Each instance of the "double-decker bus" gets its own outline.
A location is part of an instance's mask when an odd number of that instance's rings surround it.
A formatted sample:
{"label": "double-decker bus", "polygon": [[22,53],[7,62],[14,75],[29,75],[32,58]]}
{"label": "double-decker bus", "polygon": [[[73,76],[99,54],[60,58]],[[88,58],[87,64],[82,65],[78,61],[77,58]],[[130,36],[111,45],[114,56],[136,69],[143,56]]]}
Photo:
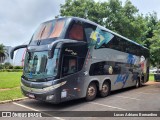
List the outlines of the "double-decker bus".
{"label": "double-decker bus", "polygon": [[149,52],[147,48],[114,32],[99,25],[91,21],[85,19],[74,17],[64,17],[45,22],[41,24],[37,30],[33,35],[28,45],[24,45],[18,46],[13,49],[11,53],[11,56],[13,59],[14,51],[21,48],[26,48],[26,51],[24,63],[23,74],[21,78],[21,89],[24,95],[30,98],[34,98],[35,99],[53,103],[58,103],[66,101],[80,98],[84,98],[88,101],[95,100],[97,93],[102,97],[108,96],[110,92],[116,90],[133,86],[139,87],[148,81],[149,75]]}

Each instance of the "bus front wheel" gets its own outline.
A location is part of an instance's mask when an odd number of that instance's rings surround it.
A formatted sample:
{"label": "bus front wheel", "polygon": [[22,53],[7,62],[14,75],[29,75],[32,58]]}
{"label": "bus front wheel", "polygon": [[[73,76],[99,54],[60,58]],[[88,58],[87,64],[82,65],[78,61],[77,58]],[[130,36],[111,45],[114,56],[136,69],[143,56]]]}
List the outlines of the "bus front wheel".
{"label": "bus front wheel", "polygon": [[95,83],[90,83],[87,89],[86,99],[87,101],[91,101],[94,100],[97,94],[97,87]]}
{"label": "bus front wheel", "polygon": [[108,82],[104,82],[102,86],[102,90],[100,91],[100,95],[101,97],[105,97],[109,95],[110,91],[110,84]]}
{"label": "bus front wheel", "polygon": [[135,88],[136,86],[136,88],[140,87],[140,79],[137,79],[136,84]]}

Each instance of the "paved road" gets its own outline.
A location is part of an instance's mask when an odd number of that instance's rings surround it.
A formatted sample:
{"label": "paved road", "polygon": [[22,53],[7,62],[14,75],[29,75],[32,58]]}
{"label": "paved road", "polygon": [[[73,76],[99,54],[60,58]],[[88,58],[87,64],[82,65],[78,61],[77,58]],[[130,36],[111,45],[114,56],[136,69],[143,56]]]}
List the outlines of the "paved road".
{"label": "paved road", "polygon": [[[9,103],[4,104],[0,104],[0,111],[44,111],[43,113],[47,116],[51,116],[52,115],[45,111],[58,111],[62,114],[64,113],[63,111],[114,111],[160,111],[160,83],[156,82],[148,82],[150,83],[146,83],[143,87],[137,89],[133,88],[124,89],[119,91],[115,91],[111,93],[111,95],[105,98],[98,98],[97,96],[97,99],[91,102],[87,102],[83,99],[76,100],[62,103],[58,105],[51,104],[38,101],[37,100],[27,99],[20,101]],[[52,116],[54,117],[48,117],[47,119],[64,120],[71,120],[76,118],[74,117],[56,117]],[[94,117],[86,117],[88,118],[82,117],[78,117],[75,119],[81,120],[86,119],[97,120],[100,118]],[[115,119],[113,120],[126,119],[139,119],[139,118],[134,118],[120,117],[115,117],[111,119]],[[151,118],[152,117],[148,118],[142,117],[140,119],[144,120],[150,120]],[[112,117],[101,117],[101,119],[109,119]],[[156,117],[154,119],[158,119],[160,118]],[[82,114],[84,113],[80,113],[78,114]],[[75,114],[75,112],[72,113]],[[16,117],[15,120],[17,119]]]}

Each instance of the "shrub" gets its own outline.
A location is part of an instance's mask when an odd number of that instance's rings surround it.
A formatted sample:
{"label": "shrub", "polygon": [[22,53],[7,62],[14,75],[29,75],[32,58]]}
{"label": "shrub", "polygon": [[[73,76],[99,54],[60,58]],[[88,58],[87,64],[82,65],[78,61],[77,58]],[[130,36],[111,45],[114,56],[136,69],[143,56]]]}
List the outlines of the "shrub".
{"label": "shrub", "polygon": [[0,72],[23,72],[23,70],[21,69],[1,69]]}
{"label": "shrub", "polygon": [[7,63],[4,64],[4,68],[7,69],[9,69],[10,66],[13,66],[11,64],[7,62]]}
{"label": "shrub", "polygon": [[3,69],[4,69],[4,65],[0,64],[0,70]]}
{"label": "shrub", "polygon": [[21,66],[13,66],[9,63],[3,63],[5,64],[0,64],[0,72],[22,72],[23,71],[23,67]]}
{"label": "shrub", "polygon": [[12,65],[7,68],[9,69],[13,69],[13,66]]}
{"label": "shrub", "polygon": [[21,66],[14,66],[13,69],[23,69],[23,67]]}

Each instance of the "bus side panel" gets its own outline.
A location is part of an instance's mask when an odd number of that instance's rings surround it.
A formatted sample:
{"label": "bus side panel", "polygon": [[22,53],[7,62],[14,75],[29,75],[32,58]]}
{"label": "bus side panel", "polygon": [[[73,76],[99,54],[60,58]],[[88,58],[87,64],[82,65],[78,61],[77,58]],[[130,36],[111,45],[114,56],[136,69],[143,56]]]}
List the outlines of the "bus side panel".
{"label": "bus side panel", "polygon": [[[126,53],[111,49],[107,48],[103,48],[99,49],[94,49],[92,52],[92,62],[91,64],[99,63],[103,63],[103,68],[101,68],[105,71],[109,71],[105,73],[101,73],[100,76],[102,75],[106,75],[106,76],[110,75],[111,83],[111,90],[115,90],[127,87],[134,86],[136,83],[137,78],[138,80],[138,76],[140,73],[141,72],[139,64],[140,62],[140,57]],[[110,69],[112,69],[111,72],[110,71],[109,73]],[[107,66],[106,68],[104,67]],[[98,64],[97,65],[98,67]]]}

